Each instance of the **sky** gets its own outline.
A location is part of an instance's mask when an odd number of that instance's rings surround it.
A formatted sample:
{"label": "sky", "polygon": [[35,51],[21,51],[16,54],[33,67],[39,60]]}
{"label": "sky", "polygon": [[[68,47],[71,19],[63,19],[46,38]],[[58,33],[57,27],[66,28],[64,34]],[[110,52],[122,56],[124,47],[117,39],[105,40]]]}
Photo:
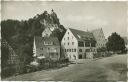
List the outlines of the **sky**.
{"label": "sky", "polygon": [[106,38],[111,35],[112,32],[116,32],[122,36],[126,36],[127,34],[127,13],[127,6],[126,2],[99,2],[79,1],[75,2],[67,1],[63,2],[57,1],[7,1],[5,2],[6,1],[2,2],[2,20],[10,19],[25,20],[26,20],[33,17],[37,14],[40,14],[44,12],[44,10],[48,11],[50,14],[52,9],[55,11],[59,19],[61,24],[64,25],[65,28],[72,28],[86,31],[102,28],[104,32]]}

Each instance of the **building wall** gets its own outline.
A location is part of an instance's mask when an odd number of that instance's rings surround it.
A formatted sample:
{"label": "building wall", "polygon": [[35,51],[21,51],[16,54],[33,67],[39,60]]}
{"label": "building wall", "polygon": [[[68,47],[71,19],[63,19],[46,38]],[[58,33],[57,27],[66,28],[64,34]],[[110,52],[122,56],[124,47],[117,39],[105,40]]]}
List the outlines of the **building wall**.
{"label": "building wall", "polygon": [[[70,30],[68,28],[61,42],[62,52],[62,53],[64,56],[69,58],[69,60],[79,59],[78,58],[78,51],[77,53],[78,44],[77,40]],[[76,48],[76,52],[75,50]]]}
{"label": "building wall", "polygon": [[[36,47],[36,51],[37,57],[44,56],[45,58],[49,58],[58,60],[60,57],[60,46],[56,46],[52,45],[53,46],[44,46],[37,48]],[[55,54],[50,54],[53,53]],[[53,51],[53,49],[54,49],[54,50]],[[54,56],[53,57],[53,55],[54,55]],[[56,56],[55,57],[55,55],[56,55]]]}
{"label": "building wall", "polygon": [[[86,58],[87,58],[91,57],[89,58],[93,57],[93,54],[96,53],[96,47],[91,47],[92,50],[94,51],[87,52],[86,49],[90,49],[90,48],[90,47],[86,47],[84,43],[83,47],[78,46],[78,41],[69,29],[68,29],[65,34],[61,42],[62,52],[63,50],[62,54],[63,54],[69,58],[69,60],[81,59]],[[76,52],[73,52],[72,49],[76,49]],[[74,42],[74,45],[72,45],[72,42]],[[81,48],[82,52],[78,50],[80,50]],[[68,38],[69,36],[69,40]],[[69,42],[69,46],[68,44]],[[71,52],[70,50],[71,48]],[[81,54],[81,58],[80,56]]]}
{"label": "building wall", "polygon": [[92,31],[93,34],[97,42],[96,46],[97,48],[106,47],[106,41],[102,28],[101,29],[97,29]]}

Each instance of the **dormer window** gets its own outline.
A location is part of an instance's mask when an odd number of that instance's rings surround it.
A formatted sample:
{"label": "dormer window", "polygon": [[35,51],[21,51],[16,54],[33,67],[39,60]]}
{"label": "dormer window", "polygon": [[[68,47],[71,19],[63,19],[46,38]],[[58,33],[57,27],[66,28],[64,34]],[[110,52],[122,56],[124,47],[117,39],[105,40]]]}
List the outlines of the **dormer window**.
{"label": "dormer window", "polygon": [[69,35],[69,32],[68,33]]}
{"label": "dormer window", "polygon": [[69,36],[68,39],[69,41]]}
{"label": "dormer window", "polygon": [[81,36],[77,34],[78,37],[81,38]]}
{"label": "dormer window", "polygon": [[44,45],[53,45],[53,42],[45,41],[44,40]]}

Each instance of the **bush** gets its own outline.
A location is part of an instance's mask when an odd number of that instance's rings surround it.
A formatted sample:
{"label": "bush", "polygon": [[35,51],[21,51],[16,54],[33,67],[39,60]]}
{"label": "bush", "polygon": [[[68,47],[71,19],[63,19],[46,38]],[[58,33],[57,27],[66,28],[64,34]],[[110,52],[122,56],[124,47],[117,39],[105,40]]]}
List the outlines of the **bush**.
{"label": "bush", "polygon": [[59,68],[65,66],[67,66],[69,63],[69,59],[65,58],[66,59],[54,60],[48,59],[44,59],[38,60],[39,66],[30,65],[26,65],[24,68],[24,72],[22,73],[26,73],[38,71],[44,69],[54,68],[58,68],[59,66]]}
{"label": "bush", "polygon": [[94,58],[104,57],[108,57],[112,55],[112,53],[108,52],[96,52],[98,53],[94,54]]}
{"label": "bush", "polygon": [[37,66],[30,65],[26,65],[24,68],[24,73],[34,72],[39,70],[39,67]]}
{"label": "bush", "polygon": [[3,69],[2,67],[1,74],[1,78],[5,78],[13,75],[17,72],[16,71],[15,67],[11,66],[9,67],[7,67]]}

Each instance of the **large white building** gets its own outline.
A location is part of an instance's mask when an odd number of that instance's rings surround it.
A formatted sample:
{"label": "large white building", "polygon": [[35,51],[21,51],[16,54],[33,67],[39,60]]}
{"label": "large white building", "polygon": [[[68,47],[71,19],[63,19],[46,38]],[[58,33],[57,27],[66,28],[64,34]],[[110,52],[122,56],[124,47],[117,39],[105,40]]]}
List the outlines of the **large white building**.
{"label": "large white building", "polygon": [[61,44],[63,57],[64,56],[69,58],[69,60],[73,60],[87,58],[93,58],[93,53],[95,53],[96,49],[96,42],[94,37],[92,33],[91,32],[87,32],[79,30],[69,28],[69,30],[68,28],[63,38],[62,39]]}

